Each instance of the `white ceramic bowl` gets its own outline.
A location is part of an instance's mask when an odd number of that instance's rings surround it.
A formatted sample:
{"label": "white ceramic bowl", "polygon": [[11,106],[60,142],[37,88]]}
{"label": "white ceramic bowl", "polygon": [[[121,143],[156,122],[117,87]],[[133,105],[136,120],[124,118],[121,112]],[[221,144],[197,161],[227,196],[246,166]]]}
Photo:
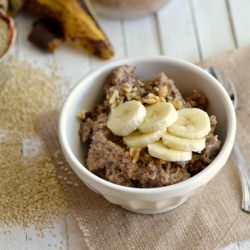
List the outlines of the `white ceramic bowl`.
{"label": "white ceramic bowl", "polygon": [[[220,83],[202,69],[192,64],[178,59],[158,56],[153,57],[134,58],[117,61],[109,63],[86,76],[75,86],[68,96],[61,111],[59,123],[59,136],[62,149],[67,160],[71,167],[81,179],[88,187],[96,192],[101,194],[109,201],[122,207],[135,212],[148,214],[165,212],[175,208],[185,202],[190,196],[195,194],[203,188],[222,168],[225,164],[232,149],[235,137],[236,129],[236,118],[234,109],[230,99]],[[110,73],[113,68],[125,64],[136,66],[136,75],[143,79],[151,79],[158,73],[162,71],[166,73],[168,77],[174,80],[177,86],[184,95],[191,92],[191,90],[195,88],[205,93],[209,101],[208,110],[209,114],[215,114],[218,120],[217,132],[222,142],[222,147],[218,155],[210,165],[198,174],[186,180],[176,184],[164,187],[154,188],[134,188],[117,185],[100,178],[89,171],[82,161],[84,152],[83,147],[80,142],[79,135],[79,121],[76,115],[82,110],[92,110],[101,99],[103,92],[102,88],[104,80]]]}

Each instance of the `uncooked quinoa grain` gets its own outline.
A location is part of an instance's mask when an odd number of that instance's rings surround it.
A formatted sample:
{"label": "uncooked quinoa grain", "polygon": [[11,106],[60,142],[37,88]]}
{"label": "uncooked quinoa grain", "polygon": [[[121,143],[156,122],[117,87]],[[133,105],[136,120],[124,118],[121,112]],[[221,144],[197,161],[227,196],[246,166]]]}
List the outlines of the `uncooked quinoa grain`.
{"label": "uncooked quinoa grain", "polygon": [[19,61],[15,58],[12,58],[1,64],[0,69],[1,80],[0,81],[0,123],[1,129],[5,129],[17,131],[24,133],[34,133],[34,125],[38,115],[49,110],[58,108],[62,100],[62,94],[59,87],[59,77],[55,75],[46,74],[42,69],[34,68],[31,64]]}
{"label": "uncooked quinoa grain", "polygon": [[[0,64],[0,173],[0,225],[12,226],[17,224],[25,227],[34,224],[39,230],[51,224],[58,218],[66,214],[68,210],[68,205],[66,201],[62,186],[58,179],[55,167],[56,163],[50,158],[46,152],[43,140],[36,131],[36,124],[40,116],[56,108],[59,108],[63,98],[63,93],[60,88],[60,84],[66,85],[57,73],[49,74],[42,70],[35,67],[24,61],[20,61],[15,58],[11,58]],[[30,151],[35,145],[39,146],[37,150]]]}

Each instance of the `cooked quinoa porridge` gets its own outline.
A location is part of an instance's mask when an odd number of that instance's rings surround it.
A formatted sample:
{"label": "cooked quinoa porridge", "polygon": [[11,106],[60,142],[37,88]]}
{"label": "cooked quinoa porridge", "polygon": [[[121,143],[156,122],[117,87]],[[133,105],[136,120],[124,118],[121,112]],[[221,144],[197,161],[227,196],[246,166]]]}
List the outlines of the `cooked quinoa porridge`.
{"label": "cooked quinoa porridge", "polygon": [[103,102],[98,104],[93,112],[82,112],[79,116],[81,120],[79,133],[82,143],[88,145],[88,149],[85,162],[89,170],[98,176],[113,183],[126,186],[144,188],[167,186],[187,179],[201,171],[213,161],[220,149],[221,142],[215,132],[217,121],[214,115],[209,116],[206,112],[207,102],[206,96],[197,90],[193,90],[190,96],[183,97],[173,80],[169,79],[163,72],[156,75],[154,79],[145,81],[136,78],[134,66],[124,65],[114,69],[104,83],[105,96]]}

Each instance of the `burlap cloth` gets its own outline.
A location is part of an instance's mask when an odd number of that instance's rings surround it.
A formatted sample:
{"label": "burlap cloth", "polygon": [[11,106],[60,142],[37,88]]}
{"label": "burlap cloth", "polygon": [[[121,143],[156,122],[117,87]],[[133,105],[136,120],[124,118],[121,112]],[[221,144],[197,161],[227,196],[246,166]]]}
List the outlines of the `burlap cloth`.
{"label": "burlap cloth", "polygon": [[[99,195],[91,191],[82,183],[78,179],[79,187],[69,186],[65,185],[65,190],[68,201],[70,205],[70,210],[77,222],[82,232],[83,237],[89,249],[181,249],[213,249],[221,247],[234,242],[250,238],[250,214],[241,211],[240,207],[241,199],[241,189],[238,176],[233,161],[230,159],[222,171],[212,180],[201,194],[192,198],[184,204],[173,211],[167,213],[156,215],[142,215],[129,212],[117,206],[112,205]],[[239,95],[239,106],[237,111],[238,127],[237,131],[241,147],[247,159],[250,160],[247,150],[250,146],[250,141],[248,137],[250,130],[249,121],[250,123],[250,88],[250,46],[240,50],[224,53],[211,58],[202,63],[202,66],[209,65],[214,65],[229,75],[235,82]],[[57,111],[42,117],[38,123],[38,129],[41,134],[47,143],[48,150],[51,154],[56,151],[59,147],[56,135]],[[74,175],[72,178],[77,179]]]}

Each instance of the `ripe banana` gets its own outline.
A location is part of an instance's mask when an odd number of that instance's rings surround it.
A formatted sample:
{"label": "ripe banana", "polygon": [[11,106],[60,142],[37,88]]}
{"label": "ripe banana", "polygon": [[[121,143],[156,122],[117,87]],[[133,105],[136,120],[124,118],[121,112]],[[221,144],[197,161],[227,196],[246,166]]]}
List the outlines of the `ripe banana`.
{"label": "ripe banana", "polygon": [[144,133],[148,133],[160,130],[164,130],[167,127],[171,125],[177,120],[178,116],[177,112],[174,107],[171,103],[155,103],[157,104],[150,105],[146,107],[146,115],[145,119],[141,125],[139,126],[139,130]]}
{"label": "ripe banana", "polygon": [[175,162],[183,161],[187,161],[192,159],[192,152],[188,152],[171,149],[167,147],[161,142],[160,141],[148,145],[148,151],[150,155],[156,158],[157,158],[168,161]]}
{"label": "ripe banana", "polygon": [[115,135],[122,136],[126,136],[136,130],[143,121],[146,115],[146,110],[144,106],[138,101],[132,100],[119,105],[119,106],[112,110],[110,114],[107,122],[107,126]]}
{"label": "ripe banana", "polygon": [[163,144],[170,148],[178,150],[186,151],[201,152],[205,147],[205,138],[195,139],[188,139],[175,136],[170,134],[166,132],[162,136]]}
{"label": "ripe banana", "polygon": [[191,139],[195,139],[204,138],[210,131],[211,130],[210,121],[208,114],[204,111],[200,109],[196,108],[186,108],[177,111],[178,113],[178,118],[176,122],[174,124],[167,128],[168,132],[174,135],[179,137]]}
{"label": "ripe banana", "polygon": [[147,146],[149,144],[159,140],[164,132],[164,131],[159,130],[151,133],[143,134],[139,131],[136,131],[129,135],[124,137],[123,138],[124,143],[129,147],[136,148],[143,148]]}
{"label": "ripe banana", "polygon": [[41,17],[50,18],[56,21],[61,25],[66,41],[71,44],[81,49],[86,49],[90,53],[100,57],[104,59],[108,59],[113,56],[113,50],[108,39],[98,24],[89,5],[87,0],[26,0],[24,4],[24,9],[32,13],[33,14],[37,14]]}

